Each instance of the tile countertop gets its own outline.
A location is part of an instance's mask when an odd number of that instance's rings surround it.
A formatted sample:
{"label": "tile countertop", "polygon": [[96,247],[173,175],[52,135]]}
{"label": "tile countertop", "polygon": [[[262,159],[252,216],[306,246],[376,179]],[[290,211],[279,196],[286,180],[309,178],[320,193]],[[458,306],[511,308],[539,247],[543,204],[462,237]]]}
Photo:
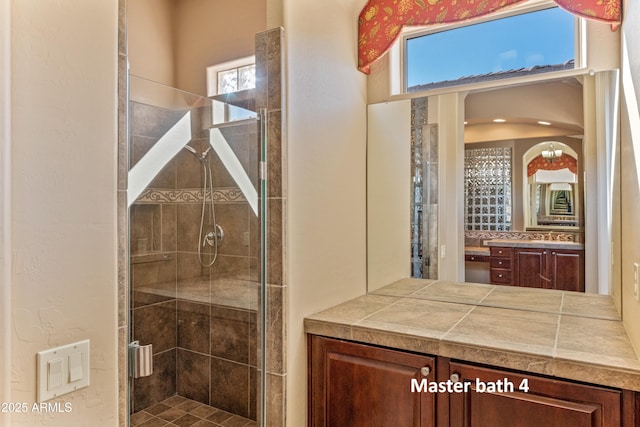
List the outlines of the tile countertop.
{"label": "tile countertop", "polygon": [[[640,391],[640,360],[621,321],[611,314],[613,303],[609,297],[560,291],[434,281],[418,279],[403,279],[387,287],[309,316],[305,320],[305,329],[307,333],[377,345],[550,376],[631,390]],[[425,299],[430,288],[435,299]],[[581,315],[576,315],[576,307],[580,307]],[[447,295],[446,299],[437,295]]]}
{"label": "tile countertop", "polygon": [[481,247],[465,246],[465,255],[487,256],[490,256],[490,248],[488,247]]}
{"label": "tile countertop", "polygon": [[542,240],[530,240],[508,239],[494,239],[485,241],[485,245],[489,246],[508,247],[541,248],[563,250],[584,250],[584,244],[570,241]]}

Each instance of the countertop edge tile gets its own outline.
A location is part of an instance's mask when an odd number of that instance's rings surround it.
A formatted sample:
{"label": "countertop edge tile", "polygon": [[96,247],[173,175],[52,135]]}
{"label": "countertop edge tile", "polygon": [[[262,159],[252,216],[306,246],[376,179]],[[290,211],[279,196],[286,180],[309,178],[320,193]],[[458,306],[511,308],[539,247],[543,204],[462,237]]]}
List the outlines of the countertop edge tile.
{"label": "countertop edge tile", "polygon": [[311,334],[351,340],[352,336],[351,325],[346,325],[334,324],[329,322],[312,320],[313,319],[304,319],[304,326],[305,332]]}
{"label": "countertop edge tile", "polygon": [[351,338],[355,341],[403,350],[424,353],[430,355],[436,355],[439,351],[440,340],[436,338],[419,337],[391,331],[374,330],[364,327],[353,326]]}
{"label": "countertop edge tile", "polygon": [[558,359],[554,360],[555,370],[555,376],[572,380],[585,382],[609,387],[613,387],[637,391],[640,391],[640,376],[637,371],[635,372],[629,370],[581,362]]}
{"label": "countertop edge tile", "polygon": [[491,365],[497,367],[525,371],[531,373],[553,376],[554,372],[553,360],[549,357],[529,354],[516,351],[482,347],[481,346],[464,344],[453,342],[443,340],[440,344],[440,351],[439,356],[446,357],[457,360],[475,363]]}

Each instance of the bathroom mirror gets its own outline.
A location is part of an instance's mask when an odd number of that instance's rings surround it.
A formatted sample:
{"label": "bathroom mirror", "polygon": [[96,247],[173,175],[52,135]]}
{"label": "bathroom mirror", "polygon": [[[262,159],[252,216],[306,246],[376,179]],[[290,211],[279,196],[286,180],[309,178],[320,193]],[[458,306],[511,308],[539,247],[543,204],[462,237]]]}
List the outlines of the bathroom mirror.
{"label": "bathroom mirror", "polygon": [[[584,291],[600,301],[619,300],[619,201],[615,183],[619,179],[617,136],[608,123],[615,123],[617,111],[618,74],[615,70],[555,79],[387,102],[369,105],[367,163],[368,291],[374,293],[450,301],[450,293],[466,292],[470,287],[449,287],[457,283],[477,283],[481,286],[511,288],[494,283],[489,276],[491,241],[518,240],[546,248],[561,247],[584,252]],[[485,206],[480,206],[477,216],[485,215],[488,223],[477,230],[468,230],[465,220],[474,214],[465,203],[466,191],[465,148],[486,149],[498,147],[508,150],[511,167],[511,180],[506,186],[511,192],[512,204],[507,212],[492,210],[491,203],[497,203],[488,193]],[[556,178],[543,167],[527,175],[528,164],[551,145],[575,156],[576,166],[572,177]],[[478,256],[485,262],[485,281],[467,269],[469,259]],[[510,216],[509,228],[491,228],[497,215]],[[469,247],[483,251],[480,256],[468,251]],[[424,282],[406,282],[411,277],[421,278]],[[473,303],[492,305],[496,303],[486,300]],[[432,280],[439,285],[426,292]],[[492,181],[491,175],[484,175],[486,182]],[[550,296],[561,292],[548,290]],[[618,316],[615,308],[609,315]]]}
{"label": "bathroom mirror", "polygon": [[556,141],[546,141],[538,144],[525,154],[523,162],[526,166],[523,170],[526,185],[524,193],[525,221],[525,231],[569,231],[580,230],[583,225],[582,211],[583,213],[582,201],[584,197],[580,183],[580,154],[564,143]]}

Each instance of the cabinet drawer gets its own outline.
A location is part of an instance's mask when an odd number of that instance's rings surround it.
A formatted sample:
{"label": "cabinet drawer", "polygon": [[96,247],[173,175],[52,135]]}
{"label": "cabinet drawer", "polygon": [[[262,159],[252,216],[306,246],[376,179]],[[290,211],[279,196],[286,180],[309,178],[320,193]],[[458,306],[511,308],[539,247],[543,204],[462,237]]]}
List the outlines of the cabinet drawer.
{"label": "cabinet drawer", "polygon": [[490,279],[491,283],[502,284],[511,284],[511,271],[506,269],[491,268],[490,273]]}
{"label": "cabinet drawer", "polygon": [[490,268],[507,269],[511,269],[511,259],[509,258],[503,258],[491,257],[490,262]]}
{"label": "cabinet drawer", "polygon": [[470,262],[482,262],[486,263],[489,262],[490,257],[489,256],[481,255],[465,255],[465,261]]}
{"label": "cabinet drawer", "polygon": [[500,247],[492,247],[491,246],[490,251],[492,257],[510,257],[512,253],[512,248]]}

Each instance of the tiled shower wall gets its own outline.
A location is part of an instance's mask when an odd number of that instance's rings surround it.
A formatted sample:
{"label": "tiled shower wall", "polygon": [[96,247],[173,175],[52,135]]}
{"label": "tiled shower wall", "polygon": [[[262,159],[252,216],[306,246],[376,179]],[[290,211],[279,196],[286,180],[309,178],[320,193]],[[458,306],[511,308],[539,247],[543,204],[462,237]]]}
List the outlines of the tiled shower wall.
{"label": "tiled shower wall", "polygon": [[[283,30],[279,28],[258,34],[256,38],[257,82],[257,107],[266,109],[269,120],[267,130],[268,145],[267,152],[269,168],[268,185],[268,214],[267,311],[266,334],[267,340],[266,426],[284,426],[286,379],[284,305],[287,289],[285,280],[284,209],[286,203],[285,168],[285,139],[282,131],[284,112],[282,107],[283,91]],[[119,409],[119,426],[127,426],[129,409],[128,394],[128,370],[127,349],[129,341],[129,321],[128,311],[130,286],[129,269],[129,254],[135,254],[130,245],[127,200],[127,177],[129,160],[128,111],[127,0],[119,0],[118,99],[118,208],[118,323]],[[189,356],[195,354],[205,357],[207,344],[187,330],[179,332],[180,325],[189,325],[193,322],[206,322],[207,309],[211,318],[219,316],[212,307],[202,304],[187,307],[185,302],[170,299],[159,303],[176,304],[176,345],[172,351],[169,343],[164,353],[168,359],[176,358],[176,369],[192,371],[198,366],[207,369],[203,358]],[[219,314],[229,320],[228,326],[233,329],[239,325],[229,313]],[[149,248],[149,240],[145,241],[135,240],[135,250]],[[169,316],[167,329],[171,339],[173,332],[173,318]],[[157,209],[149,209],[143,214],[157,219]],[[230,382],[224,382],[225,386],[217,390],[224,392],[233,387]],[[186,388],[176,380],[176,391],[181,390],[186,393]],[[202,389],[194,388],[194,395],[207,395]],[[212,361],[209,368],[225,372],[223,367],[214,367]],[[170,216],[173,208],[168,207],[165,214]],[[209,399],[212,399],[212,389],[209,381]],[[210,332],[210,338],[223,329]],[[185,337],[184,341],[178,342],[178,335]],[[258,408],[248,408],[250,415]],[[169,371],[169,384],[174,376]],[[210,361],[215,360],[214,355],[209,353]],[[249,401],[257,401],[251,395]],[[246,346],[252,346],[249,339]],[[256,353],[259,362],[260,354]]]}

